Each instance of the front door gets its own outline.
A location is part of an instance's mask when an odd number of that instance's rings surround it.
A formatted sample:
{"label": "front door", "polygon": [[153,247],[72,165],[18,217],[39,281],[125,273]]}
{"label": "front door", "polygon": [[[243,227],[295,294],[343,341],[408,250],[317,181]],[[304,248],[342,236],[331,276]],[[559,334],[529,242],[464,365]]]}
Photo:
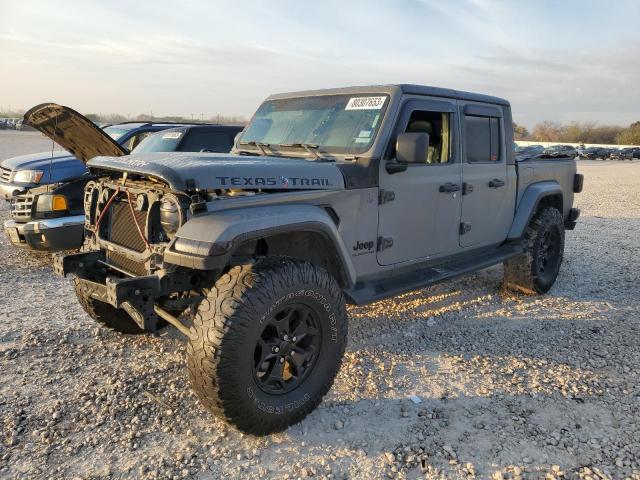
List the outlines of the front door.
{"label": "front door", "polygon": [[423,163],[409,164],[405,171],[394,173],[387,172],[384,159],[381,163],[378,248],[377,257],[380,265],[389,265],[429,259],[455,252],[458,248],[458,231],[461,196],[461,173],[458,150],[459,122],[456,113],[456,104],[445,100],[409,99],[404,103],[386,159],[393,161],[395,154],[395,137],[402,132],[427,132],[430,138],[428,154]]}
{"label": "front door", "polygon": [[513,218],[516,185],[515,168],[507,166],[506,157],[504,126],[504,119],[500,108],[469,103],[463,106],[462,128],[464,140],[462,170],[465,194],[462,201],[462,210],[460,232],[460,246],[465,247],[479,247],[497,244],[503,241],[506,237]]}

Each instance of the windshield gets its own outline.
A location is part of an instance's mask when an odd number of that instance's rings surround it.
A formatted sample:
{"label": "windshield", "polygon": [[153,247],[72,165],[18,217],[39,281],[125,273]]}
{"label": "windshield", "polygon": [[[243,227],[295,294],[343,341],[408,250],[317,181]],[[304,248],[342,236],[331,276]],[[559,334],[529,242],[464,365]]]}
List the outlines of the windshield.
{"label": "windshield", "polygon": [[171,152],[176,150],[184,134],[184,129],[171,129],[147,136],[133,149],[131,153],[134,154],[156,152]]}
{"label": "windshield", "polygon": [[110,126],[103,129],[105,133],[107,133],[112,139],[117,141],[121,137],[135,128],[139,128],[140,124],[133,124],[130,126]]}
{"label": "windshield", "polygon": [[357,154],[367,151],[373,142],[388,103],[388,95],[375,96],[357,95],[332,95],[272,100],[264,102],[259,108],[240,139],[239,145],[255,143],[284,147],[299,144],[315,146],[321,151],[340,154]]}

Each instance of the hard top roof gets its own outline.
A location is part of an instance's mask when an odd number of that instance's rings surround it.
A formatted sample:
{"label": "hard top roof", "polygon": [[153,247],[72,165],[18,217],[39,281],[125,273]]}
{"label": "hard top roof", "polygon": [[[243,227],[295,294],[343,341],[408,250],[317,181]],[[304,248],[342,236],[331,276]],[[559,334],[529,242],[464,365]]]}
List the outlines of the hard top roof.
{"label": "hard top roof", "polygon": [[509,102],[501,98],[488,95],[474,93],[461,91],[445,88],[408,84],[393,84],[391,85],[382,85],[360,86],[302,91],[277,94],[269,96],[267,100],[279,99],[306,96],[346,94],[359,94],[376,93],[393,95],[398,94],[425,95],[464,100],[495,104],[509,106]]}
{"label": "hard top roof", "polygon": [[198,129],[203,129],[205,128],[218,130],[229,129],[234,129],[232,130],[240,129],[241,131],[245,127],[240,125],[220,124],[211,123],[209,124],[190,124],[174,125],[169,128],[162,130],[156,133],[159,133],[177,130]]}

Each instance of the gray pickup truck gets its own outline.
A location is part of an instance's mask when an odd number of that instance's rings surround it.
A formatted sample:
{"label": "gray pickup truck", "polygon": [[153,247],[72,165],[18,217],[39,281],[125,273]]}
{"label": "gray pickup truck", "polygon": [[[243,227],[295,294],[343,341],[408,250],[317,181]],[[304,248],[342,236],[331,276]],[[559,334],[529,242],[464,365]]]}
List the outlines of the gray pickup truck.
{"label": "gray pickup truck", "polygon": [[555,282],[563,257],[565,230],[574,228],[580,211],[572,207],[574,194],[581,191],[583,181],[572,158],[514,159],[511,109],[508,101],[483,95],[415,85],[390,85],[301,92],[270,96],[260,107],[229,155],[160,153],[130,157],[96,157],[88,163],[95,177],[84,190],[85,242],[82,253],[55,256],[54,269],[61,275],[74,274],[77,298],[91,318],[126,334],[154,331],[168,321],[187,337],[187,367],[192,386],[205,407],[245,432],[260,435],[285,429],[311,412],[330,388],[340,366],[347,339],[346,303],[362,305],[433,284],[466,273],[504,262],[505,286],[531,294],[547,292]]}

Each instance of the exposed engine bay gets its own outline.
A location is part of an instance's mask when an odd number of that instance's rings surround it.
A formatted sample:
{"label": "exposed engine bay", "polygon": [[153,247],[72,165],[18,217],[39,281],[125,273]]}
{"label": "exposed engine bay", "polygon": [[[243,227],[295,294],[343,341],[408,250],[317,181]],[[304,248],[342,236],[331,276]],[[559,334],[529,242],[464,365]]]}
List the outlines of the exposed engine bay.
{"label": "exposed engine bay", "polygon": [[101,177],[88,183],[84,195],[85,227],[87,231],[84,250],[105,250],[107,264],[126,275],[148,275],[163,267],[162,259],[163,251],[174,241],[177,230],[194,216],[207,211],[207,202],[233,197],[263,194],[265,192],[228,189],[219,189],[211,191],[174,191],[165,183],[151,177],[129,176],[125,173],[116,178],[115,176]]}

